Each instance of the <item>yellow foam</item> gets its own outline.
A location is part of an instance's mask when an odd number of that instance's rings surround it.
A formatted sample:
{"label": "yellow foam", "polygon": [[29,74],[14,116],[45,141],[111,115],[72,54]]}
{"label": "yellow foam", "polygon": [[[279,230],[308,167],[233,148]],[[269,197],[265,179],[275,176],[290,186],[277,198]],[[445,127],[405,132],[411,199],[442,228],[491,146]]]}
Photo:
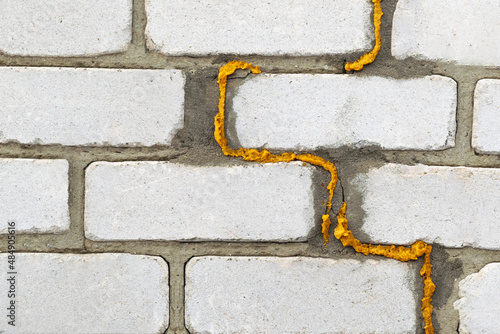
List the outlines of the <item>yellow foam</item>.
{"label": "yellow foam", "polygon": [[[320,157],[310,154],[297,154],[288,152],[277,155],[270,152],[266,149],[262,150],[243,148],[233,149],[229,147],[225,135],[225,109],[227,77],[232,74],[238,69],[248,69],[255,74],[262,72],[259,67],[240,61],[232,61],[222,67],[219,72],[218,81],[220,92],[218,112],[214,120],[215,129],[214,136],[225,155],[233,157],[240,157],[244,160],[265,163],[300,161],[321,167],[331,173],[331,179],[327,188],[329,192],[327,205],[328,213],[322,216],[322,232],[325,244],[329,243],[329,230],[331,223],[329,214],[332,206],[332,200],[337,181],[337,172],[334,164]],[[350,246],[357,252],[367,255],[380,255],[402,261],[415,260],[424,255],[424,263],[419,273],[424,278],[424,297],[422,301],[422,313],[425,324],[425,330],[426,334],[434,333],[432,322],[432,297],[435,287],[431,279],[431,271],[430,254],[433,247],[421,241],[416,242],[408,248],[403,246],[396,247],[395,245],[389,246],[364,244],[354,237],[352,232],[348,230],[348,222],[346,216],[346,204],[344,202],[337,215],[338,224],[334,231],[334,236],[341,241],[345,247]]]}
{"label": "yellow foam", "polygon": [[381,39],[380,32],[381,22],[381,18],[383,14],[380,4],[381,0],[371,0],[374,4],[374,31],[376,43],[373,49],[368,53],[366,53],[353,63],[349,62],[346,63],[345,68],[346,71],[356,70],[357,71],[361,70],[365,65],[372,63],[375,59],[381,47]]}

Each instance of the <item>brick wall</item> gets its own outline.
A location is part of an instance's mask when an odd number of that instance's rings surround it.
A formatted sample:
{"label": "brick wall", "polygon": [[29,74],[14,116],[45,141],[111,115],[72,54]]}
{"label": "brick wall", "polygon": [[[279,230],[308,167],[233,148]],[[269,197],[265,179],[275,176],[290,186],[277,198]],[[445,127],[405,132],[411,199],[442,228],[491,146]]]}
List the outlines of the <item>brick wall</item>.
{"label": "brick wall", "polygon": [[[430,256],[434,285],[432,321],[435,333],[496,333],[500,327],[500,225],[500,39],[500,1],[480,0],[461,3],[451,0],[382,0],[381,48],[375,61],[358,72],[345,70],[344,64],[355,60],[375,46],[372,0],[267,1],[167,0],[55,0],[51,1],[7,0],[0,2],[0,256],[3,278],[0,282],[0,307],[3,311],[0,331],[11,333],[432,333],[420,310],[424,284],[419,274],[423,259],[405,262],[356,252],[332,237],[336,213],[345,201],[350,231],[363,243],[409,246],[419,240],[434,246]],[[239,70],[228,78],[225,129],[230,147],[267,149],[274,153],[310,153],[337,165],[338,180],[330,216],[332,223],[330,242],[325,247],[321,225],[328,206],[330,175],[322,168],[303,162],[256,163],[224,155],[214,137],[214,121],[219,101],[218,69],[234,59],[260,66],[261,75]]]}

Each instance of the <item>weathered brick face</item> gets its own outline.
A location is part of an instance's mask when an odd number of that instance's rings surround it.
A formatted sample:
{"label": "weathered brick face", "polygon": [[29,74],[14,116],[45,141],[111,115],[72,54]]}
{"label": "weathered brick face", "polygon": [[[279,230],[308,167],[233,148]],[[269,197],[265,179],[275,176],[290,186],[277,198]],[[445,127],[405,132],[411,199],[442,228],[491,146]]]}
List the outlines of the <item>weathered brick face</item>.
{"label": "weathered brick face", "polygon": [[[447,0],[285,0],[281,1],[149,0],[57,0],[51,1],[5,0],[0,2],[0,267],[5,277],[0,285],[1,333],[434,333],[457,333],[495,333],[498,327],[500,242],[500,83],[500,2],[496,0],[457,1]],[[261,67],[239,70],[227,77],[218,70],[234,59]],[[431,295],[426,263],[432,264],[433,310],[420,306]],[[343,246],[350,234],[359,240],[360,253]],[[365,53],[362,68],[349,65]],[[393,254],[391,259],[361,253]],[[328,196],[335,185],[331,210]],[[346,215],[337,212],[346,203]]]}
{"label": "weathered brick face", "polygon": [[438,150],[454,146],[456,103],[456,84],[452,79],[438,76],[395,80],[377,76],[359,77],[350,75],[306,74],[293,74],[269,75],[263,74],[247,80],[238,88],[232,101],[232,110],[235,120],[235,137],[243,147],[267,147],[276,149],[299,150],[309,150],[321,147],[334,148],[345,146],[359,148],[371,145],[377,145],[389,150]]}

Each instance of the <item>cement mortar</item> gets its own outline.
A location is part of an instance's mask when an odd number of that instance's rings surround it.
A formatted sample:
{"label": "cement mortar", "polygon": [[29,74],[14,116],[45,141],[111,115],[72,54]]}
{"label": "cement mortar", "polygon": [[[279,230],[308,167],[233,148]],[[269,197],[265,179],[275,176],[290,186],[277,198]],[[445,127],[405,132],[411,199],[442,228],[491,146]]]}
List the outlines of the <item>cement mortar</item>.
{"label": "cement mortar", "polygon": [[[228,61],[241,60],[257,65],[266,73],[345,73],[343,66],[346,60],[355,61],[361,54],[286,57],[223,55],[200,57],[169,57],[146,52],[144,30],[146,23],[144,0],[134,0],[133,41],[126,53],[91,57],[25,57],[0,55],[0,66],[27,66],[174,69],[184,70],[187,76],[185,106],[185,126],[177,134],[171,147],[158,146],[148,147],[65,147],[58,145],[27,145],[12,143],[0,145],[0,157],[5,158],[19,158],[68,159],[70,166],[69,199],[71,226],[67,233],[18,235],[18,252],[94,253],[113,252],[162,256],[169,263],[170,273],[170,326],[166,333],[187,333],[184,324],[184,266],[192,256],[214,255],[221,256],[296,256],[367,259],[349,248],[344,248],[333,236],[328,247],[324,247],[319,225],[312,232],[308,241],[300,243],[212,242],[166,242],[144,241],[114,242],[93,242],[84,238],[83,221],[85,168],[93,161],[130,161],[149,160],[172,161],[202,165],[231,165],[244,163],[240,159],[224,157],[213,137],[213,118],[216,113],[219,94],[217,82],[218,69]],[[476,155],[470,146],[472,125],[473,95],[476,82],[482,78],[500,78],[500,68],[488,68],[412,60],[397,61],[391,55],[391,36],[392,18],[397,0],[383,0],[382,5],[382,48],[376,60],[361,71],[350,74],[362,76],[375,75],[398,78],[409,78],[435,74],[451,77],[458,82],[458,103],[456,144],[454,148],[432,152],[406,151],[383,151],[374,146],[356,150],[344,148],[332,150],[318,150],[314,153],[335,163],[338,169],[340,183],[334,199],[334,213],[342,201],[341,185],[354,202],[361,194],[349,190],[348,181],[356,174],[387,163],[440,165],[500,168],[500,155]],[[445,249],[438,245],[432,253],[433,279],[437,287],[433,300],[434,310],[433,321],[437,333],[457,333],[458,312],[453,309],[453,302],[458,299],[458,282],[468,275],[478,271],[487,263],[500,261],[500,251],[488,251],[469,248],[457,249]],[[357,233],[364,215],[360,208],[348,210],[348,217],[354,234],[363,241],[364,235]],[[318,184],[315,191],[316,210],[324,210],[321,201],[327,197],[321,181],[314,179]],[[230,79],[228,98],[229,105],[231,94],[246,74],[242,72],[239,79]],[[421,299],[423,284],[418,279],[414,298]],[[6,235],[0,235],[0,251],[6,252]],[[416,276],[422,263],[420,259],[415,266]],[[421,319],[420,310],[416,309],[419,319]],[[424,331],[421,323],[418,333]]]}

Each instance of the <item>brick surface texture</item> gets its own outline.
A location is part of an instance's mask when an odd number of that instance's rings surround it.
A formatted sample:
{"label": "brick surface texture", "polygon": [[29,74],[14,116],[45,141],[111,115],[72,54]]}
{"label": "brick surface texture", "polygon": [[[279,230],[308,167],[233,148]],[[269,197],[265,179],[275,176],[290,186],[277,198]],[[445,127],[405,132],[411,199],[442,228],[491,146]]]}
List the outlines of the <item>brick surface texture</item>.
{"label": "brick surface texture", "polygon": [[269,164],[222,167],[209,166],[204,167],[158,162],[140,162],[108,163],[100,162],[87,167],[85,222],[87,236],[94,240],[133,240],[137,239],[186,240],[192,239],[207,240],[274,240],[281,241],[304,240],[314,226],[314,215],[312,185],[312,168],[295,163]]}
{"label": "brick surface texture", "polygon": [[262,75],[246,81],[239,87],[233,100],[236,138],[243,147],[265,147],[285,149],[313,149],[321,147],[340,147],[344,146],[359,147],[374,145],[387,149],[437,150],[454,146],[456,102],[456,84],[452,79],[438,76],[430,76],[422,78],[398,80],[379,77],[355,77],[348,75],[326,75],[290,74],[288,75]]}
{"label": "brick surface texture", "polygon": [[[59,159],[54,160],[40,159],[0,159],[0,212],[0,220],[4,222],[13,221],[18,222],[17,230],[34,233],[60,232],[70,228],[68,200],[68,161]],[[7,223],[0,229],[4,234],[7,230]]]}
{"label": "brick surface texture", "polygon": [[3,0],[0,15],[0,51],[9,54],[27,56],[87,56],[120,52],[126,50],[132,38],[132,0],[55,0],[47,2],[40,2],[28,0]]}
{"label": "brick surface texture", "polygon": [[[200,55],[224,53],[276,55],[306,55],[337,54],[370,49],[372,41],[370,19],[371,7],[369,2],[362,0],[318,0],[314,2],[285,0],[277,2],[261,0],[256,8],[255,3],[244,0],[226,1],[206,0],[171,1],[146,0],[146,7],[148,22],[146,29],[146,36],[149,49],[170,55]],[[196,29],[191,29],[192,22],[196,22]]]}
{"label": "brick surface texture", "polygon": [[[150,333],[167,334],[222,333],[358,334],[445,333],[498,333],[500,296],[500,117],[500,0],[409,0],[230,0],[1,0],[0,5],[0,309],[0,333]],[[254,66],[227,74],[234,60]],[[430,301],[431,277],[436,289]],[[337,184],[330,203],[330,190]]]}
{"label": "brick surface texture", "polygon": [[500,321],[496,315],[500,310],[500,292],[497,286],[500,278],[500,263],[492,263],[487,265],[478,272],[468,276],[459,283],[459,297],[461,298],[454,303],[454,307],[459,311],[460,317],[460,325],[459,329],[461,333],[494,333],[500,326]]}
{"label": "brick surface texture", "polygon": [[[19,322],[16,326],[16,332],[31,333],[162,333],[168,326],[168,267],[164,260],[158,257],[124,254],[42,254],[17,254],[17,261],[25,278],[17,283],[18,293],[17,300],[23,305],[18,314]],[[12,328],[3,320],[0,329],[10,333]],[[7,254],[1,254],[2,268],[6,271]],[[0,286],[7,292],[9,282],[5,278]],[[1,299],[4,305],[9,303],[6,293]]]}
{"label": "brick surface texture", "polygon": [[484,0],[468,1],[454,9],[456,2],[452,0],[399,0],[394,15],[392,37],[392,54],[398,59],[413,57],[425,59],[450,61],[465,65],[500,66],[500,54],[498,50],[498,38],[494,38],[494,32],[500,30],[500,3],[495,0]]}
{"label": "brick surface texture", "polygon": [[[415,277],[409,265],[391,260],[374,261],[340,260],[307,258],[231,257],[209,257],[191,259],[186,266],[186,322],[188,330],[192,333],[246,333],[250,332],[267,333],[326,333],[356,332],[361,333],[414,333],[416,325],[414,313],[415,301],[411,291]],[[211,307],[206,307],[206,301],[210,301]],[[360,317],[364,317],[365,321],[356,321]],[[398,289],[391,288],[396,285]]]}
{"label": "brick surface texture", "polygon": [[0,68],[0,100],[4,103],[0,108],[0,114],[4,120],[0,126],[2,142],[17,141],[23,143],[78,145],[124,145],[151,146],[155,144],[170,144],[177,130],[183,126],[184,80],[182,72],[174,70],[127,70],[105,69],[20,68]]}
{"label": "brick surface texture", "polygon": [[488,79],[483,79],[478,82],[476,86],[474,98],[474,114],[473,123],[472,146],[479,153],[483,153],[500,154],[500,80]]}
{"label": "brick surface texture", "polygon": [[[412,166],[389,164],[380,168],[371,170],[366,174],[359,175],[352,181],[363,198],[362,207],[366,215],[362,222],[362,231],[375,243],[410,244],[417,240],[423,240],[430,243],[436,242],[449,247],[471,246],[489,249],[500,249],[500,227],[497,223],[498,219],[498,206],[500,202],[500,169],[457,167],[427,166],[420,165]],[[467,206],[475,210],[466,210]]]}

